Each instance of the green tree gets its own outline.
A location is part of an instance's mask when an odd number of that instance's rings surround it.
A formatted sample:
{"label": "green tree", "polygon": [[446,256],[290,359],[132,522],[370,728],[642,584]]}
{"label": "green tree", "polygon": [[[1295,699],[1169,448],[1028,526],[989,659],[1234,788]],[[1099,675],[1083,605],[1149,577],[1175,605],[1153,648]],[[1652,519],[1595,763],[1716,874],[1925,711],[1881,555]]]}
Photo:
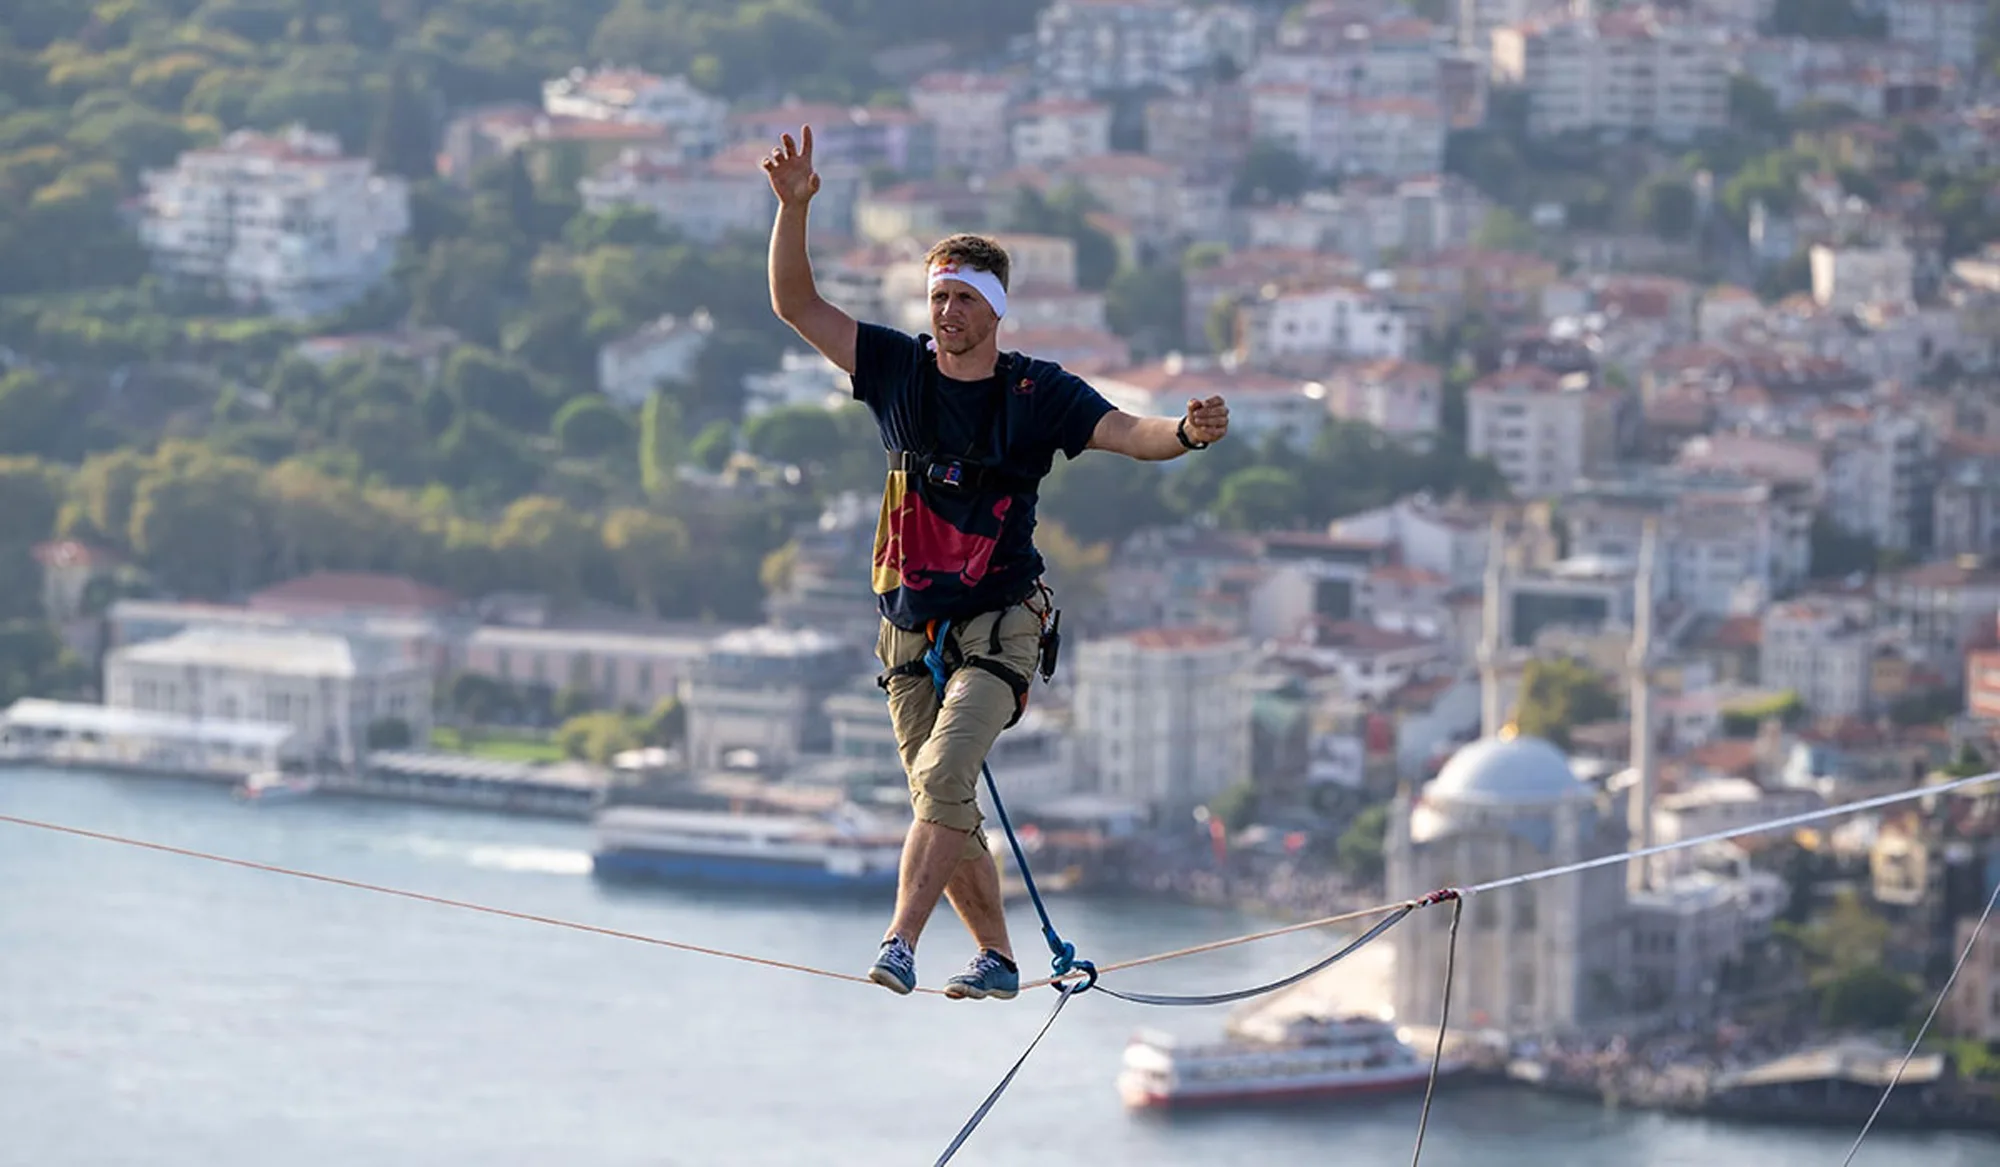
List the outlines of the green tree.
{"label": "green tree", "polygon": [[640,427],[640,462],[643,489],[651,499],[662,499],[671,492],[678,466],[686,451],[679,402],[663,389],[655,389],[648,397],[642,409]]}
{"label": "green tree", "polygon": [[676,518],[637,508],[621,508],[610,513],[605,520],[601,539],[621,583],[640,609],[655,616],[667,611],[691,565],[688,560],[689,538],[685,525]]}
{"label": "green tree", "polygon": [[792,406],[769,411],[749,420],[743,427],[743,445],[754,455],[780,463],[816,468],[838,459],[843,453],[843,437],[839,423],[831,412],[819,406]]}
{"label": "green tree", "polygon": [[211,599],[224,599],[260,582],[258,567],[268,559],[264,510],[258,487],[258,473],[253,464],[198,455],[183,462],[156,466],[135,487],[128,538],[133,549],[167,587],[182,594]]}
{"label": "green tree", "polygon": [[0,378],[0,455],[19,454],[55,457],[74,456],[80,430],[76,423],[84,408],[81,399],[68,382],[57,376],[19,370]]}
{"label": "green tree", "polygon": [[503,562],[513,565],[517,584],[544,591],[560,600],[574,600],[584,595],[585,583],[602,557],[602,545],[595,525],[559,500],[542,496],[527,496],[509,505],[495,528],[493,543]]}
{"label": "green tree", "polygon": [[1304,158],[1288,147],[1276,142],[1260,141],[1251,145],[1232,183],[1231,203],[1238,206],[1288,202],[1295,199],[1309,187],[1313,179],[1312,169]]}
{"label": "green tree", "polygon": [[641,744],[639,735],[627,718],[617,712],[603,711],[583,714],[569,718],[556,731],[555,738],[566,757],[607,765],[618,753],[638,748]]}
{"label": "green tree", "polygon": [[53,627],[38,616],[32,619],[22,619],[0,623],[0,709],[23,697],[78,697],[90,686],[90,669],[63,647]]}
{"label": "green tree", "polygon": [[390,67],[387,89],[379,104],[369,141],[368,154],[379,171],[415,179],[428,177],[434,173],[435,150],[429,113],[406,60],[398,58]]}
{"label": "green tree", "polygon": [[1748,74],[1737,73],[1730,76],[1728,91],[1729,124],[1768,138],[1774,138],[1783,134],[1787,128],[1783,113],[1774,94]]}
{"label": "green tree", "polygon": [[64,483],[61,475],[53,466],[34,458],[0,457],[0,548],[25,549],[51,536],[63,498]]}
{"label": "green tree", "polygon": [[1503,206],[1488,211],[1475,236],[1475,245],[1487,249],[1525,252],[1534,250],[1538,240],[1535,229],[1517,214]]}
{"label": "green tree", "polygon": [[1657,175],[1640,187],[1635,199],[1635,212],[1654,234],[1664,240],[1684,240],[1692,234],[1695,225],[1696,197],[1692,186],[1680,178]]}
{"label": "green tree", "polygon": [[1343,872],[1356,882],[1375,883],[1383,877],[1385,845],[1389,810],[1387,804],[1377,804],[1364,809],[1336,841],[1336,859]]}
{"label": "green tree", "polygon": [[486,504],[503,504],[534,488],[541,476],[541,469],[520,438],[484,414],[460,414],[436,445],[441,482]]}
{"label": "green tree", "polygon": [[463,409],[479,412],[517,432],[542,430],[550,421],[551,403],[539,392],[532,375],[526,368],[490,350],[472,346],[464,346],[454,350],[443,366],[441,377],[442,384]]}
{"label": "green tree", "polygon": [[718,472],[724,468],[735,449],[735,436],[733,428],[728,422],[718,420],[708,424],[695,438],[690,447],[690,455],[696,464],[711,472]]}
{"label": "green tree", "polygon": [[552,424],[553,433],[562,449],[569,454],[585,457],[600,457],[616,452],[631,454],[634,436],[631,420],[599,394],[585,394],[573,399],[557,412]]}
{"label": "green tree", "polygon": [[685,738],[686,724],[686,709],[677,697],[667,696],[658,700],[639,726],[639,735],[644,745],[659,747],[671,747],[679,744]]}
{"label": "green tree", "polygon": [[1105,310],[1108,324],[1115,333],[1133,342],[1135,347],[1150,355],[1180,349],[1184,344],[1185,283],[1181,267],[1172,263],[1123,269],[1105,290]]}
{"label": "green tree", "polygon": [[1569,731],[1576,726],[1611,719],[1618,714],[1620,707],[1616,694],[1600,675],[1583,663],[1563,658],[1531,661],[1524,670],[1514,721],[1521,734],[1542,738],[1566,751],[1570,745]]}
{"label": "green tree", "polygon": [[1296,472],[1273,466],[1255,466],[1235,472],[1222,482],[1214,506],[1215,517],[1224,527],[1244,531],[1267,531],[1295,525],[1301,519],[1306,503],[1305,490]]}
{"label": "green tree", "polygon": [[1835,974],[1821,989],[1821,1022],[1832,1028],[1888,1029],[1899,1026],[1907,1020],[1918,995],[1908,977],[1893,972],[1878,964],[1866,964]]}
{"label": "green tree", "polygon": [[505,683],[479,674],[463,672],[454,675],[448,689],[448,697],[451,708],[462,725],[489,725],[512,712],[518,712],[519,700]]}
{"label": "green tree", "polygon": [[1173,516],[1161,500],[1162,469],[1158,466],[1115,457],[1088,454],[1075,460],[1059,459],[1040,489],[1041,513],[1061,524],[1074,537],[1086,543],[1107,542],[1124,536],[1139,528],[1168,521]]}

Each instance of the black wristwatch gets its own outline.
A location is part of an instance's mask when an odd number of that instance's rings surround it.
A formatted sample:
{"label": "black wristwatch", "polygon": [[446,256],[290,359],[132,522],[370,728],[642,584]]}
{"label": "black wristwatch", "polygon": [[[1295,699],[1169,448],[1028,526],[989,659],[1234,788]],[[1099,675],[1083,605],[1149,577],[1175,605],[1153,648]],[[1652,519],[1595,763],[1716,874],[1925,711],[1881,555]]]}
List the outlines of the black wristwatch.
{"label": "black wristwatch", "polygon": [[1193,451],[1207,449],[1210,443],[1206,442],[1194,442],[1186,434],[1185,427],[1187,419],[1185,415],[1177,424],[1176,436],[1185,449]]}

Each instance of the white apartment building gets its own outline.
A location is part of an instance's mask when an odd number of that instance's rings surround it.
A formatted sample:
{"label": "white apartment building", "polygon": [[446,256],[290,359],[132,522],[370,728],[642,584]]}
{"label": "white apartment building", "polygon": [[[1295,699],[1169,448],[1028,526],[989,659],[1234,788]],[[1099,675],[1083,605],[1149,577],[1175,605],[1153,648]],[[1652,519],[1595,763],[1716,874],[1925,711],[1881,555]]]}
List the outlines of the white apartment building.
{"label": "white apartment building", "polygon": [[1530,21],[1494,29],[1491,43],[1494,80],[1523,88],[1528,93],[1530,131],[1543,136],[1592,129],[1647,133],[1667,141],[1685,141],[1704,130],[1725,128],[1728,123],[1728,65],[1722,44],[1692,26],[1665,23],[1645,11],[1615,12],[1599,17],[1564,17]]}
{"label": "white apartment building", "polygon": [[1250,126],[1255,139],[1283,145],[1327,176],[1373,175],[1396,179],[1436,175],[1442,170],[1447,126],[1444,110],[1429,97],[1356,98],[1316,84],[1284,82],[1258,85],[1250,91]]}
{"label": "white apartment building", "polygon": [[1387,701],[1392,695],[1418,678],[1439,675],[1448,668],[1447,646],[1439,639],[1412,632],[1386,629],[1360,621],[1319,621],[1312,621],[1296,638],[1279,646],[1278,652],[1284,659],[1306,663],[1339,680],[1341,695],[1372,704]]}
{"label": "white apartment building", "polygon": [[1060,166],[1053,176],[1057,183],[1076,180],[1106,207],[1116,208],[1116,215],[1127,222],[1142,240],[1163,241],[1181,236],[1181,177],[1172,165],[1143,154],[1118,152],[1073,159]]}
{"label": "white apartment building", "polygon": [[1295,83],[1320,85],[1344,97],[1371,98],[1434,96],[1439,88],[1440,58],[1449,50],[1448,31],[1427,21],[1396,13],[1366,20],[1357,11],[1331,13],[1337,18],[1310,28],[1299,26],[1314,17],[1308,12],[1279,30],[1277,47],[1260,55],[1247,75],[1251,83]]}
{"label": "white apartment building", "polygon": [[712,628],[690,628],[684,631],[614,631],[570,628],[485,625],[472,630],[463,644],[461,670],[519,688],[574,689],[585,691],[603,707],[647,711],[665,697],[677,697],[718,636]]}
{"label": "white apartment building", "polygon": [[1445,578],[1449,587],[1466,588],[1481,583],[1490,546],[1490,516],[1477,509],[1442,504],[1426,495],[1405,498],[1389,505],[1336,520],[1327,528],[1332,538],[1389,543],[1396,548],[1400,563],[1407,569],[1429,572]]}
{"label": "white apartment building", "polygon": [[359,299],[388,276],[409,223],[408,188],[400,177],[377,175],[368,159],[343,157],[337,138],[295,126],[279,135],[233,132],[218,147],[184,152],[172,169],[144,173],[140,235],[157,271],[167,279],[218,289],[235,302],[294,320],[331,312]]}
{"label": "white apartment building", "polygon": [[1657,594],[1707,614],[1723,616],[1756,612],[1771,596],[1784,593],[1806,578],[1810,565],[1810,530],[1815,508],[1801,493],[1750,477],[1711,473],[1627,473],[1589,480],[1562,503],[1571,554],[1630,561],[1637,553],[1646,516],[1660,518]]}
{"label": "white apartment building", "polygon": [[1520,498],[1546,497],[1568,491],[1589,473],[1608,463],[1616,452],[1615,393],[1593,388],[1587,374],[1560,375],[1539,366],[1517,366],[1480,378],[1467,391],[1468,453],[1491,460]]}
{"label": "white apartment building", "polygon": [[1110,152],[1111,107],[1101,101],[1054,99],[1024,105],[1014,110],[1009,136],[1014,164],[1019,167],[1040,168],[1059,166],[1073,159],[1101,155]]}
{"label": "white apartment building", "polygon": [[1485,55],[1490,54],[1494,31],[1523,23],[1536,16],[1567,11],[1570,6],[1562,0],[1459,0],[1453,32],[1456,44],[1462,49]]}
{"label": "white apartment building", "polygon": [[1990,926],[1980,927],[1978,919],[1966,918],[1959,921],[1955,936],[1954,951],[1968,952],[1960,978],[1953,986],[1943,1010],[1943,1020],[1948,1032],[1956,1037],[2000,1044],[2000,930]]}
{"label": "white apartment building", "polygon": [[1000,76],[957,71],[928,74],[911,85],[909,95],[912,109],[936,128],[936,160],[940,168],[962,170],[968,174],[991,175],[1004,171],[1010,163],[1009,111],[1017,89],[1017,82]]}
{"label": "white apartment building", "polygon": [[1909,250],[1897,244],[1877,248],[1839,247],[1816,244],[1809,251],[1813,298],[1821,307],[1834,312],[1850,312],[1867,303],[1882,301],[1901,304],[1912,300],[1915,262]]}
{"label": "white apartment building", "polygon": [[1869,627],[1869,604],[1812,597],[1773,605],[1763,614],[1759,680],[1768,688],[1793,690],[1813,716],[1824,718],[1842,718],[1867,714],[1871,704],[1871,667],[1876,643]]}
{"label": "white apartment building", "polygon": [[1097,792],[1152,808],[1163,821],[1200,805],[1251,774],[1250,698],[1246,678],[1253,661],[1249,642],[1207,629],[1154,629],[1083,643],[1077,651],[1075,725],[1080,755],[1097,780]]}
{"label": "white apartment building", "polygon": [[431,728],[432,678],[429,666],[384,641],[329,633],[197,627],[163,638],[112,649],[105,660],[105,703],[108,707],[202,719],[276,722],[294,727],[301,747],[329,760],[352,765],[366,753],[369,727],[392,718],[406,723],[415,742],[427,742]]}
{"label": "white apartment building", "polygon": [[1247,64],[1254,47],[1255,19],[1252,13],[1230,5],[1195,7],[1170,0],[1055,0],[1037,17],[1036,56],[1038,71],[1050,88],[1078,92],[1140,89],[1155,86],[1174,89],[1173,83],[1222,56]]}
{"label": "white apartment building", "polygon": [[1891,574],[1879,575],[1876,580],[1877,624],[1885,639],[1915,651],[1923,662],[1951,676],[1961,673],[1968,648],[1990,641],[1996,612],[2000,612],[2000,570],[1984,566],[1976,559],[1968,557],[1960,560],[1932,562]]}
{"label": "white apartment building", "polygon": [[1368,424],[1384,433],[1419,446],[1426,446],[1437,434],[1441,425],[1443,397],[1443,372],[1437,366],[1395,358],[1340,364],[1324,381],[1328,412],[1337,419]]}
{"label": "white apartment building", "polygon": [[2000,462],[1987,459],[1968,459],[1946,464],[1941,470],[1933,494],[1933,553],[1942,556],[1970,555],[1981,558],[2000,546]]}
{"label": "white apartment building", "polygon": [[744,413],[746,420],[781,409],[797,407],[818,407],[832,410],[853,402],[850,377],[817,351],[790,349],[782,355],[778,369],[746,376],[744,380]]}
{"label": "white apartment building", "polygon": [[1640,1008],[1678,1006],[1691,1010],[1711,1007],[1717,982],[1726,966],[1738,959],[1748,941],[1767,932],[1750,914],[1760,902],[1769,902],[1771,883],[1780,881],[1764,872],[1745,882],[1706,872],[1698,872],[1631,893],[1628,903],[1628,967],[1633,1003]]}
{"label": "white apartment building", "polygon": [[1921,48],[1939,64],[1970,72],[1977,64],[1986,8],[1975,0],[1885,0],[1889,40]]}
{"label": "white apartment building", "polygon": [[685,319],[670,315],[661,317],[630,334],[603,344],[598,353],[598,381],[600,391],[614,402],[636,410],[662,382],[693,382],[698,358],[713,334],[713,320],[706,311],[698,310]]}
{"label": "white apartment building", "polygon": [[730,632],[715,640],[692,671],[684,696],[687,713],[687,759],[697,771],[740,767],[737,758],[755,759],[749,767],[776,773],[788,768],[803,755],[828,753],[832,747],[832,726],[825,708],[827,698],[852,683],[863,663],[848,643],[820,630],[761,627]]}
{"label": "white apartment building", "polygon": [[1924,417],[1877,407],[1815,427],[1826,451],[1826,513],[1833,522],[1852,533],[1866,535],[1882,548],[1909,552],[1914,546],[1920,504],[1930,501],[1935,482],[1936,436]]}
{"label": "white apartment building", "polygon": [[1389,97],[1370,99],[1352,99],[1331,107],[1338,172],[1345,175],[1374,175],[1396,180],[1435,175],[1443,172],[1447,125],[1444,109],[1430,97]]}
{"label": "white apartment building", "polygon": [[[1740,777],[1704,778],[1671,793],[1656,796],[1652,818],[1654,844],[1664,845],[1819,810],[1826,800],[1815,790],[1776,786],[1767,790],[1756,782]],[[1693,848],[1655,855],[1649,862],[1655,880],[1664,880],[1691,873],[1698,867],[1699,853]]]}
{"label": "white apartment building", "polygon": [[578,68],[563,76],[543,82],[543,108],[548,115],[604,122],[669,128],[676,148],[688,158],[707,157],[725,144],[729,103],[695,88],[683,75],[663,77],[631,69],[608,69],[590,71]]}
{"label": "white apartment building", "polygon": [[1464,180],[1450,176],[1409,178],[1393,184],[1362,178],[1347,181],[1339,192],[1309,191],[1296,202],[1241,211],[1251,249],[1273,248],[1338,253],[1372,263],[1392,249],[1410,258],[1469,246],[1490,212],[1491,204]]}
{"label": "white apartment building", "polygon": [[1077,287],[1076,242],[1066,236],[1003,232],[995,232],[990,236],[1007,251],[1010,265],[1010,309],[1013,295],[1028,289],[1073,290]]}
{"label": "white apartment building", "polygon": [[736,231],[767,231],[775,203],[766,178],[755,166],[725,165],[729,152],[707,162],[690,165],[673,164],[645,151],[628,150],[577,185],[585,210],[595,214],[626,206],[651,211],[664,224],[698,243],[713,243]]}
{"label": "white apartment building", "polygon": [[1356,284],[1331,283],[1315,288],[1267,289],[1267,294],[1238,308],[1237,345],[1244,356],[1259,363],[1288,363],[1297,358],[1348,360],[1399,360],[1407,354],[1412,340],[1404,318],[1384,299]]}

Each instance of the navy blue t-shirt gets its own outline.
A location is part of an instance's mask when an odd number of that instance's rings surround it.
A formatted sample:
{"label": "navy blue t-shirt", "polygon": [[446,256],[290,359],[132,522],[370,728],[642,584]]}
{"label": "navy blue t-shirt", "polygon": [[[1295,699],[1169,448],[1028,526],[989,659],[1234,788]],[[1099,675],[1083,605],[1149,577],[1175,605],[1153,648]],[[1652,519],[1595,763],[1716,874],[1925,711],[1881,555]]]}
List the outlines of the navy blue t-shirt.
{"label": "navy blue t-shirt", "polygon": [[[979,382],[957,381],[941,374],[923,338],[863,322],[858,327],[853,395],[873,412],[887,449],[925,452],[926,429],[936,442],[930,453],[975,463],[1036,484],[1051,470],[1057,450],[1073,459],[1086,449],[1096,425],[1113,407],[1083,380],[1051,363],[1004,354],[994,376]],[[875,540],[872,579],[881,615],[898,627],[919,632],[933,619],[959,620],[1014,604],[1030,595],[1045,566],[1033,542],[1037,491],[1000,488],[953,491],[897,468],[888,471]]]}

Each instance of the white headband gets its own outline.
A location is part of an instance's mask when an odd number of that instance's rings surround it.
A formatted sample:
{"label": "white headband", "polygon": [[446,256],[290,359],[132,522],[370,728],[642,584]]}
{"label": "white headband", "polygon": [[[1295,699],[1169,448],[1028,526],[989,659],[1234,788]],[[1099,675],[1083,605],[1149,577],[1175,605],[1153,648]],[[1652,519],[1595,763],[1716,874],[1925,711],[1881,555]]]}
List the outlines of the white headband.
{"label": "white headband", "polygon": [[1006,293],[997,277],[985,270],[960,265],[949,260],[939,264],[930,271],[927,291],[933,292],[941,282],[948,280],[960,282],[970,287],[981,295],[993,309],[997,317],[1005,318],[1006,310]]}

